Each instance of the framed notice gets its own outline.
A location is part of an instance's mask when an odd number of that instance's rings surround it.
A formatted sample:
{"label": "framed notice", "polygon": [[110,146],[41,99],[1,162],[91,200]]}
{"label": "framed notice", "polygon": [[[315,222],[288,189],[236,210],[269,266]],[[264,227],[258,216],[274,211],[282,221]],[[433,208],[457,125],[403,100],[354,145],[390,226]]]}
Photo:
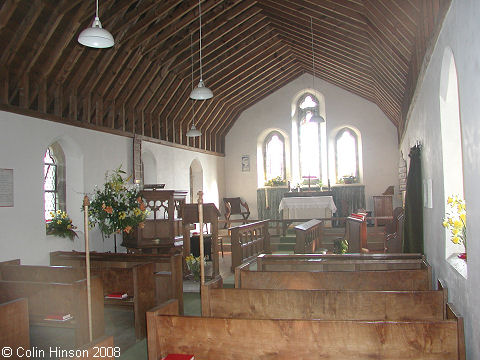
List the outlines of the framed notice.
{"label": "framed notice", "polygon": [[249,155],[242,155],[241,160],[241,166],[242,172],[249,172],[250,170],[250,160]]}
{"label": "framed notice", "polygon": [[0,169],[0,207],[14,207],[13,186],[13,169]]}

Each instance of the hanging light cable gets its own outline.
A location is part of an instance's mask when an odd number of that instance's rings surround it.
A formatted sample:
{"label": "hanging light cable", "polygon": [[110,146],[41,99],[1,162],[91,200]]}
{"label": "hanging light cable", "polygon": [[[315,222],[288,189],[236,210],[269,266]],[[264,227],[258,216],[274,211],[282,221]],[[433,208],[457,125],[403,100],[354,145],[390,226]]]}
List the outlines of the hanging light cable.
{"label": "hanging light cable", "polygon": [[79,34],[78,41],[81,44],[88,47],[97,48],[108,48],[114,46],[114,39],[112,35],[107,30],[103,29],[98,15],[98,0],[96,0],[96,15],[91,27],[85,29]]}
{"label": "hanging light cable", "polygon": [[[313,90],[315,91],[315,75],[316,77],[315,68],[314,44],[313,25],[313,20],[311,15],[310,17],[310,23],[311,35],[312,55],[312,68],[313,72],[312,83]],[[320,123],[324,122],[325,121],[323,117],[314,112],[314,113],[310,121],[316,121]]]}
{"label": "hanging light cable", "polygon": [[196,88],[191,91],[190,98],[196,100],[204,100],[212,98],[213,94],[211,90],[204,85],[202,74],[202,32],[201,9],[201,0],[199,0],[199,25],[200,23],[199,32],[200,36],[199,47],[199,61],[200,75],[200,79],[198,84]]}
{"label": "hanging light cable", "polygon": [[[192,104],[192,125],[189,131],[187,131],[186,136],[189,137],[196,137],[201,136],[201,132],[200,131],[196,129],[195,124],[194,101]],[[191,36],[191,82],[192,92],[193,90],[193,80],[194,82],[193,75],[193,52],[192,47],[193,49],[192,33]]]}

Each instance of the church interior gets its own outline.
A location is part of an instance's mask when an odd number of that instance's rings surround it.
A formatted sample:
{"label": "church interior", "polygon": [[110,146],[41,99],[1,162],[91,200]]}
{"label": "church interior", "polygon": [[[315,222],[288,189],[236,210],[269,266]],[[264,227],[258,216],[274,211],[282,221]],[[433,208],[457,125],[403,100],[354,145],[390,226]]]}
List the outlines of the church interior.
{"label": "church interior", "polygon": [[80,351],[105,359],[271,359],[275,358],[390,359],[480,359],[480,288],[480,245],[473,234],[480,230],[480,191],[474,186],[480,174],[480,128],[476,119],[480,111],[480,2],[471,0],[5,0],[0,1],[0,344],[3,358],[59,359],[88,358]]}

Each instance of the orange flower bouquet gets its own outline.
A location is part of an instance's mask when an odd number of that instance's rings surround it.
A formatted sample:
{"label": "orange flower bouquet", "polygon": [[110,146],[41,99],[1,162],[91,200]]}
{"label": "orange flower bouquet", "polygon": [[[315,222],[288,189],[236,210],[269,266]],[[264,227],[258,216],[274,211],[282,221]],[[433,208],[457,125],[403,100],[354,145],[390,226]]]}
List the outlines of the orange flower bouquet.
{"label": "orange flower bouquet", "polygon": [[116,233],[124,232],[128,234],[137,227],[142,227],[148,214],[145,203],[141,196],[138,186],[129,183],[130,177],[125,177],[125,173],[120,167],[113,171],[105,174],[106,181],[102,189],[96,187],[93,194],[89,209],[89,223],[91,227],[98,225],[103,235],[109,236]]}

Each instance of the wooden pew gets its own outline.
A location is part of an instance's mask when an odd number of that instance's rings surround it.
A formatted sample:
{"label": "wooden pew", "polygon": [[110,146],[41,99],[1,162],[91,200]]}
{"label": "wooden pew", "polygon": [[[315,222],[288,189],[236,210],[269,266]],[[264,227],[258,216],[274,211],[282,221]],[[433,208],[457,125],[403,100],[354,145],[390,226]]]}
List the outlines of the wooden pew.
{"label": "wooden pew", "polygon": [[309,254],[314,253],[316,249],[320,247],[323,231],[323,221],[314,219],[307,222],[298,225],[294,227],[296,236],[296,242],[294,250],[294,254]]}
{"label": "wooden pew", "polygon": [[67,351],[73,351],[73,353],[59,354],[59,356],[66,356],[58,359],[60,360],[95,360],[99,359],[106,360],[113,360],[120,356],[120,347],[114,347],[114,343],[113,336],[104,336],[74,350],[67,349],[61,349]]}
{"label": "wooden pew", "polygon": [[352,320],[388,320],[392,321],[407,320],[445,320],[447,293],[446,289],[423,291],[363,291],[351,290],[347,291],[339,290],[283,290],[261,289],[240,289],[222,288],[214,280],[206,283],[201,289],[202,305],[202,316],[232,318],[277,319],[291,319]]}
{"label": "wooden pew", "polygon": [[422,254],[372,254],[368,253],[366,254],[268,254],[262,254],[256,257],[257,271],[355,271],[378,270],[413,269],[431,268]]}
{"label": "wooden pew", "polygon": [[373,271],[369,270],[363,271],[260,271],[250,270],[250,263],[245,263],[235,269],[235,288],[270,289],[318,290],[381,290],[386,291],[391,290],[395,291],[406,290],[432,290],[431,271],[430,267],[418,269]]}
{"label": "wooden pew", "polygon": [[[70,328],[75,329],[75,342],[78,347],[89,342],[87,306],[87,293],[85,276],[79,270],[68,267],[60,267],[13,265],[5,265],[0,267],[1,278],[0,283],[0,303],[24,297],[28,299],[29,321],[31,325]],[[103,288],[101,279],[95,276],[91,278],[92,322],[93,337],[103,336],[105,328],[104,321]],[[71,314],[73,318],[63,322],[47,321],[45,317],[53,314]]]}
{"label": "wooden pew", "polygon": [[232,268],[231,266],[232,272],[238,266],[244,262],[249,260],[262,253],[271,253],[270,242],[270,236],[268,228],[268,220],[260,221],[230,228],[231,234]]}
{"label": "wooden pew", "polygon": [[[154,263],[155,293],[156,303],[158,304],[168,300],[168,299],[175,298],[179,300],[179,311],[183,314],[183,274],[182,255],[177,253],[172,255],[164,254],[137,254],[103,253],[91,252],[90,255],[91,268],[100,267],[104,268],[107,267],[126,267],[128,263],[132,264],[149,263]],[[75,267],[85,267],[85,252],[66,252],[58,251],[50,253],[50,265],[67,265]]]}
{"label": "wooden pew", "polygon": [[[125,306],[132,307],[134,312],[135,332],[137,339],[143,339],[146,335],[146,320],[145,315],[146,311],[156,305],[155,290],[155,263],[132,261],[118,261],[119,259],[111,261],[100,258],[94,259],[91,262],[91,274],[96,275],[102,280],[103,284],[104,305]],[[116,292],[124,292],[128,294],[128,297],[124,299],[114,299],[106,298],[107,295]],[[85,262],[79,261],[80,256],[74,258],[71,264],[74,266],[84,266]],[[63,263],[69,262],[63,257]]]}
{"label": "wooden pew", "polygon": [[[28,307],[28,301],[25,297],[20,299],[17,299],[0,304],[0,348],[9,347],[16,350],[20,347],[26,350],[30,348],[29,322]],[[14,351],[9,359],[22,359],[23,357],[17,355],[16,351]]]}
{"label": "wooden pew", "polygon": [[242,360],[265,359],[307,359],[311,358],[348,359],[464,359],[459,356],[459,349],[463,339],[459,338],[460,320],[408,321],[347,321],[260,319],[232,319],[212,317],[183,317],[174,313],[177,307],[174,299],[164,306],[159,306],[147,313],[148,335],[148,352],[150,360],[157,360],[170,353],[183,353],[194,354],[196,358],[204,360],[231,359]]}

